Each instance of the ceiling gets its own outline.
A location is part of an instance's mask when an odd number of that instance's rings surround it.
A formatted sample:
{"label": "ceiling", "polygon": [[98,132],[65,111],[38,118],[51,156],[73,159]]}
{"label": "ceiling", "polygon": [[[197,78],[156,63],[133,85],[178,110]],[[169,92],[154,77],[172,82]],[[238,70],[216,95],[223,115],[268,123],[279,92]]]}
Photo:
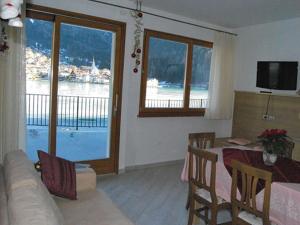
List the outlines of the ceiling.
{"label": "ceiling", "polygon": [[235,28],[258,24],[266,23],[281,20],[289,19],[297,17],[300,17],[300,0],[143,0],[143,6],[152,7],[150,8],[158,9],[186,17],[230,28]]}

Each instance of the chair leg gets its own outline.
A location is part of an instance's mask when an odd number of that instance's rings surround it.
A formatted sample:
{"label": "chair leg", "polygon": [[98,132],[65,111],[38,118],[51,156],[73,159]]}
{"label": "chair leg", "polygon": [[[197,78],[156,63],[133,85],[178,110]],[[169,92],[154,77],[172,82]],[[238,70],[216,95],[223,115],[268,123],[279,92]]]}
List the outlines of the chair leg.
{"label": "chair leg", "polygon": [[216,209],[212,207],[211,210],[211,214],[210,223],[208,224],[213,225],[217,225],[217,210]]}
{"label": "chair leg", "polygon": [[189,214],[188,221],[188,225],[193,225],[194,216],[195,206],[195,202],[192,198],[190,199],[189,197]]}
{"label": "chair leg", "polygon": [[238,214],[239,212],[237,207],[232,206],[232,225],[236,225],[237,224],[237,220]]}
{"label": "chair leg", "polygon": [[188,210],[190,206],[190,192],[189,190],[188,194],[185,206],[185,209]]}
{"label": "chair leg", "polygon": [[209,208],[206,208],[204,214],[205,212],[205,220],[206,218],[205,224],[208,225],[208,222],[207,221],[209,220],[208,216]]}

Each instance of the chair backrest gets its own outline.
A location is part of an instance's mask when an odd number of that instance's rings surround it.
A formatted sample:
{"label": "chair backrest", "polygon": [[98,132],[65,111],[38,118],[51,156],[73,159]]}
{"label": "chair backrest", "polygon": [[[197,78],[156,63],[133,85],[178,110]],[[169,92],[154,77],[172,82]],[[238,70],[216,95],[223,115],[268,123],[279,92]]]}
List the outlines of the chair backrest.
{"label": "chair backrest", "polygon": [[[243,210],[253,214],[258,217],[262,218],[264,225],[269,225],[270,223],[269,217],[270,201],[272,175],[272,173],[268,171],[263,170],[247,165],[236,160],[232,160],[231,166],[233,170],[232,177],[231,201],[233,210],[232,214],[233,218],[233,222],[237,217],[240,210]],[[265,187],[264,189],[263,206],[262,211],[257,210],[256,197],[256,192],[259,181],[264,183]],[[242,190],[241,197],[239,200],[237,197],[238,182],[238,178],[240,178],[242,183]]]}
{"label": "chair backrest", "polygon": [[278,155],[285,158],[287,158],[292,159],[292,155],[293,151],[295,145],[294,142],[289,142],[286,144],[286,148],[284,153]]}
{"label": "chair backrest", "polygon": [[214,147],[215,133],[213,132],[208,132],[204,133],[190,133],[189,136],[189,145],[198,148],[203,149],[210,148]]}
{"label": "chair backrest", "polygon": [[[188,149],[189,153],[189,179],[190,185],[192,188],[192,192],[194,193],[196,187],[204,189],[209,192],[210,192],[211,198],[213,204],[217,204],[217,197],[215,189],[216,173],[216,163],[218,159],[218,155],[214,153],[204,150],[193,147],[189,145]],[[210,170],[211,171],[207,170],[209,168],[208,164],[210,164]],[[207,182],[207,178],[209,178],[209,182]]]}

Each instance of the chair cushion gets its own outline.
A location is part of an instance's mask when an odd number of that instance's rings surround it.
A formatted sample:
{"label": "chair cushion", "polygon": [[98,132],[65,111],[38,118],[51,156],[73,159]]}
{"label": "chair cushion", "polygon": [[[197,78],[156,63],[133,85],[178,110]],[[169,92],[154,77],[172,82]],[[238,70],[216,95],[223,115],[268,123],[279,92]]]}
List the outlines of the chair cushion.
{"label": "chair cushion", "polygon": [[[257,217],[253,214],[249,213],[245,211],[241,211],[238,216],[238,217],[252,225],[263,225],[263,223],[262,219],[263,218]],[[271,222],[271,225],[276,225],[275,223]]]}
{"label": "chair cushion", "polygon": [[254,215],[245,211],[243,211],[239,213],[238,217],[247,222],[251,224],[252,225],[263,225],[263,222],[261,218],[259,217],[257,217]]}
{"label": "chair cushion", "polygon": [[[204,189],[200,188],[198,188],[195,193],[200,197],[201,197],[209,202],[212,202],[210,192]],[[225,200],[218,196],[217,197],[217,204],[220,204],[226,202]]]}
{"label": "chair cushion", "polygon": [[38,151],[38,155],[41,165],[41,174],[43,182],[51,193],[60,197],[68,198],[72,200],[76,200],[77,193],[76,192],[76,180],[75,163],[58,157],[54,156],[42,151]]}

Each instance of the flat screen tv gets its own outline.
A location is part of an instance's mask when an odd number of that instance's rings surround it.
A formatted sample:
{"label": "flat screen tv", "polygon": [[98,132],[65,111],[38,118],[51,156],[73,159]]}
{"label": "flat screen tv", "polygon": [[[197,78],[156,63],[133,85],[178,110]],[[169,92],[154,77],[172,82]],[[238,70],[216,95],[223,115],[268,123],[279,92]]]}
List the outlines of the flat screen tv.
{"label": "flat screen tv", "polygon": [[258,61],[257,64],[257,77],[256,86],[262,88],[270,89],[285,90],[296,90],[297,88],[298,63],[299,62],[293,61],[289,62],[285,61]]}

